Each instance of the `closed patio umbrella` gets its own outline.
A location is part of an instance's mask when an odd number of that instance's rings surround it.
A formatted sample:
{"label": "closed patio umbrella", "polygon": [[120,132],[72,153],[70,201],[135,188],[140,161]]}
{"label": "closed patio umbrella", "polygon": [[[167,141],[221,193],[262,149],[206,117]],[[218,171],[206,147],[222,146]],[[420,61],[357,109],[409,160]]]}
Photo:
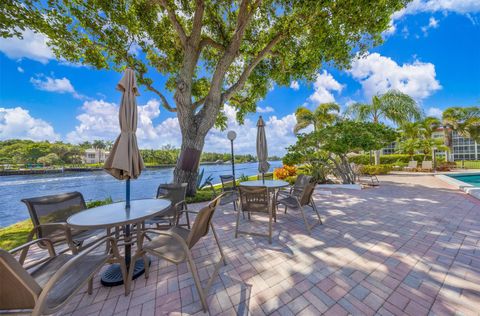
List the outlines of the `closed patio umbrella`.
{"label": "closed patio umbrella", "polygon": [[258,169],[262,176],[262,180],[264,180],[264,175],[269,169],[270,165],[267,160],[268,158],[268,152],[266,136],[265,131],[265,123],[263,120],[262,116],[260,116],[257,122],[257,134],[256,147],[258,160],[259,164]]}
{"label": "closed patio umbrella", "polygon": [[[125,212],[130,213],[130,180],[138,178],[144,166],[143,160],[138,149],[136,134],[138,116],[137,111],[136,96],[139,95],[136,82],[136,78],[133,70],[127,68],[121,80],[117,85],[117,89],[123,93],[119,110],[119,116],[120,134],[117,138],[111,150],[110,154],[104,164],[104,170],[119,180],[126,180],[126,195]],[[109,286],[118,285],[124,282],[119,265],[114,263],[102,277],[102,283]],[[144,272],[143,260],[138,260],[135,264],[133,278],[137,277]],[[131,257],[131,246],[128,242],[125,246],[125,259],[128,270]],[[130,239],[130,224],[124,226],[126,239]]]}
{"label": "closed patio umbrella", "polygon": [[119,113],[120,134],[117,138],[107,159],[104,165],[104,169],[113,176],[120,180],[126,180],[126,207],[130,207],[130,179],[137,179],[145,165],[144,164],[138,148],[136,134],[138,116],[137,111],[136,96],[139,96],[134,71],[127,68],[121,80],[117,85],[117,89],[123,93],[120,106]]}

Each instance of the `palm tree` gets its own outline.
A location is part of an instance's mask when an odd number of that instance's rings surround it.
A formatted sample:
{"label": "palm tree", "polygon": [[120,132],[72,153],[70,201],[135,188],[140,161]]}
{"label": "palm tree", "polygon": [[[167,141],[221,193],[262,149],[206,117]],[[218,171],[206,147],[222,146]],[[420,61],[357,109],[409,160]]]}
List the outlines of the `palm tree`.
{"label": "palm tree", "polygon": [[407,122],[402,124],[400,130],[402,137],[399,146],[400,152],[408,154],[413,157],[413,156],[419,149],[425,154],[424,159],[427,159],[427,156],[431,155],[434,149],[443,150],[449,150],[444,146],[443,146],[439,140],[432,138],[433,134],[441,125],[440,119],[433,117],[427,117],[421,120],[413,122]]}
{"label": "palm tree", "polygon": [[473,106],[471,107],[452,107],[448,108],[443,112],[442,117],[442,122],[444,127],[445,139],[445,145],[452,149],[452,132],[455,131],[463,137],[470,138],[476,141],[477,143],[480,142],[480,106]]}
{"label": "palm tree", "polygon": [[335,103],[323,103],[318,106],[313,112],[305,107],[300,107],[296,110],[295,114],[297,123],[294,127],[294,133],[297,134],[301,130],[306,128],[312,124],[315,132],[316,131],[335,122],[336,119],[340,110],[340,106]]}
{"label": "palm tree", "polygon": [[[373,96],[371,104],[361,103],[354,103],[347,108],[346,114],[352,116],[357,120],[367,122],[379,123],[383,121],[388,120],[399,126],[413,120],[418,120],[422,117],[422,112],[414,99],[406,94],[396,90],[391,90],[381,95]],[[380,151],[376,151],[375,156],[375,164],[379,164],[380,156]]]}

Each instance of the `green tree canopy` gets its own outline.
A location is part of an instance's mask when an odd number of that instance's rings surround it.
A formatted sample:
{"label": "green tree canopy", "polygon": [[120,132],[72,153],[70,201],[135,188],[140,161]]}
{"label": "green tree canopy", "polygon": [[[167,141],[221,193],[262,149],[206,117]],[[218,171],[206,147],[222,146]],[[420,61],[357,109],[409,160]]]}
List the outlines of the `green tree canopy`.
{"label": "green tree canopy", "polygon": [[[354,1],[348,0],[326,1],[282,0],[180,0],[134,0],[114,1],[96,0],[84,1],[54,0],[44,1],[26,0],[22,2],[6,0],[0,4],[0,36],[21,36],[21,30],[28,28],[46,35],[56,56],[70,62],[90,65],[98,69],[113,69],[121,72],[126,65],[137,72],[138,82],[159,97],[164,108],[177,114],[182,134],[181,152],[174,173],[176,182],[189,182],[189,194],[194,193],[198,167],[206,134],[215,125],[226,128],[226,117],[221,110],[227,102],[236,108],[238,121],[242,122],[247,112],[255,112],[257,102],[265,96],[272,84],[288,85],[292,80],[313,80],[324,63],[333,63],[339,68],[348,67],[352,56],[363,53],[383,40],[381,34],[387,28],[392,14],[405,6],[410,0]],[[153,79],[163,74],[167,78],[164,88]],[[165,91],[173,93],[174,104],[170,102]]]}
{"label": "green tree canopy", "polygon": [[395,130],[380,123],[360,122],[345,120],[340,121],[335,124],[309,134],[303,134],[298,136],[297,143],[289,147],[283,161],[288,164],[316,163],[332,165],[335,172],[341,178],[344,183],[354,183],[355,175],[349,163],[347,154],[354,152],[376,150],[380,149],[391,143],[397,138],[397,134]]}

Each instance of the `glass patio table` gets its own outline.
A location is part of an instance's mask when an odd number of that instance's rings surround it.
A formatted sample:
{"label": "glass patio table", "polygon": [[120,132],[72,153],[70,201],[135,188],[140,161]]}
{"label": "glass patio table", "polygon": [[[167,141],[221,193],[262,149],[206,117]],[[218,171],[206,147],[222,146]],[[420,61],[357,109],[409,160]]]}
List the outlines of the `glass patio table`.
{"label": "glass patio table", "polygon": [[276,198],[276,190],[290,186],[289,185],[289,183],[285,181],[281,180],[250,180],[252,181],[248,181],[242,182],[238,185],[240,186],[251,187],[266,187],[269,191],[273,192],[273,196],[274,216],[274,221],[276,222],[277,213]]}
{"label": "glass patio table", "polygon": [[[125,235],[125,260],[128,269],[131,258],[131,236],[130,229],[132,224],[136,224],[139,231],[143,223],[147,219],[154,216],[160,216],[169,209],[171,205],[171,201],[166,199],[142,199],[140,200],[132,200],[130,203],[130,208],[125,208],[125,202],[119,202],[92,208],[82,211],[71,216],[67,220],[67,224],[72,228],[82,230],[86,230],[102,228],[110,229],[114,227],[123,226]],[[113,264],[102,274],[101,283],[106,286],[114,286],[123,284],[123,279],[119,264]],[[144,273],[144,262],[140,258],[135,264],[133,280]]]}

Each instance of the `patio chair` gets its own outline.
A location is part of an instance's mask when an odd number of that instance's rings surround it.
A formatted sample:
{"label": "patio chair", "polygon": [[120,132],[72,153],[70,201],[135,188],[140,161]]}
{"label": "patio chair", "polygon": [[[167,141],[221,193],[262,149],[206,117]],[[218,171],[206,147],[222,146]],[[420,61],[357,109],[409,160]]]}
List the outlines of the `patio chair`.
{"label": "patio chair", "polygon": [[238,195],[238,189],[235,185],[234,187],[234,177],[231,175],[220,175],[220,178],[222,187],[222,191],[223,197],[220,203],[222,203],[219,205],[225,205],[231,203],[233,203],[234,209],[235,211],[237,207]]}
{"label": "patio chair", "polygon": [[[158,229],[162,228],[168,228],[175,225],[186,226],[190,229],[190,222],[188,212],[186,212],[188,209],[187,204],[185,200],[186,197],[187,183],[175,184],[174,182],[169,184],[160,184],[157,189],[156,198],[162,198],[170,200],[172,203],[169,209],[163,215],[154,217],[146,221],[146,224],[156,225]],[[184,212],[186,216],[186,224],[179,224],[179,221]]]}
{"label": "patio chair", "polygon": [[424,171],[433,171],[433,162],[431,161],[422,161],[422,164],[421,169]]}
{"label": "patio chair", "polygon": [[[31,241],[35,235],[40,239],[47,238],[52,241],[55,245],[66,243],[73,254],[76,253],[84,247],[88,247],[83,243],[90,238],[102,234],[103,230],[82,230],[72,229],[67,225],[66,221],[68,217],[81,211],[86,209],[86,204],[82,194],[78,192],[71,192],[60,194],[24,199],[20,200],[27,206],[34,227],[28,237],[28,241]],[[39,242],[38,247],[45,248],[44,242]],[[22,256],[27,255],[23,252]]]}
{"label": "patio chair", "polygon": [[418,163],[417,161],[409,161],[408,166],[404,168],[407,171],[415,171],[417,169]]}
{"label": "patio chair", "polygon": [[[311,181],[313,177],[307,176],[300,177],[299,175],[295,184],[292,188],[290,192],[284,191],[279,191],[277,194],[277,205],[285,205],[285,214],[288,208],[300,210],[307,229],[308,233],[311,234],[311,230],[317,225],[322,223],[321,217],[315,204],[312,197],[315,187],[316,183]],[[313,224],[309,224],[309,221],[306,216],[304,208],[307,206],[310,207],[314,212],[318,218]]]}
{"label": "patio chair", "polygon": [[351,162],[350,166],[355,176],[355,182],[356,182],[362,185],[374,186],[378,186],[381,184],[380,183],[377,176],[361,172],[361,170],[359,166]]}
{"label": "patio chair", "polygon": [[[240,207],[237,213],[236,227],[235,234],[235,238],[237,238],[239,233],[240,234],[254,235],[259,236],[268,237],[269,243],[272,244],[272,224],[274,216],[274,206],[267,187],[259,186],[261,187],[246,187],[242,186],[239,187]],[[245,211],[248,215],[248,218],[250,221],[252,213],[267,214],[269,222],[268,225],[268,234],[256,233],[258,232],[243,231],[239,230],[240,213],[244,213]]]}
{"label": "patio chair", "polygon": [[[127,273],[124,259],[120,257],[115,239],[105,237],[75,255],[65,254],[56,254],[53,242],[45,238],[33,240],[9,252],[0,248],[0,313],[28,313],[34,316],[58,312],[80,290],[88,283],[87,292],[92,295],[93,285],[93,277],[103,265],[109,262],[118,262],[121,266],[122,274],[127,278]],[[14,255],[26,249],[35,244],[42,245],[48,249],[49,256],[25,266],[22,257],[18,262]],[[106,243],[113,252],[94,251]]]}
{"label": "patio chair", "polygon": [[[208,293],[213,281],[219,270],[222,262],[226,266],[226,260],[213,224],[212,223],[212,218],[217,207],[223,195],[220,195],[199,211],[186,211],[197,215],[191,229],[175,226],[167,230],[162,230],[148,229],[140,234],[139,245],[139,249],[133,259],[133,263],[141,256],[144,260],[148,260],[146,254],[152,255],[164,259],[177,265],[186,261],[193,276],[194,282],[199,294],[202,306],[205,313],[208,309],[208,305],[206,300]],[[192,254],[192,249],[200,239],[208,234],[210,228],[220,252],[221,259],[216,263],[214,271],[209,279],[205,288],[202,287],[198,272]],[[133,267],[129,271],[127,290],[129,292],[133,271]],[[145,264],[145,277],[148,278],[149,274],[147,261]],[[144,243],[144,238],[152,239]],[[146,237],[150,234],[150,238]]]}

